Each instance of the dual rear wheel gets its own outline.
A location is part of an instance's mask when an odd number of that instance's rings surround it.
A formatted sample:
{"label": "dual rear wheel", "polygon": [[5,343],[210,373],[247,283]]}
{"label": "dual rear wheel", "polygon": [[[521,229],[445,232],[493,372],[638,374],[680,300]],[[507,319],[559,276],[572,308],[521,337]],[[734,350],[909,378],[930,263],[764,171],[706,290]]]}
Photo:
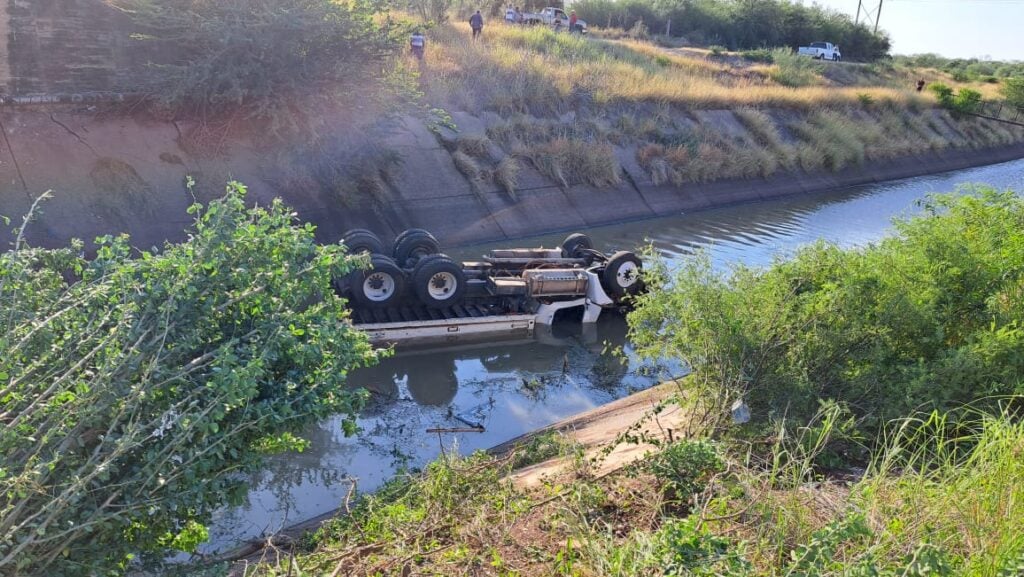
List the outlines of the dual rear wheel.
{"label": "dual rear wheel", "polygon": [[352,271],[335,287],[346,296],[350,296],[355,303],[365,308],[388,308],[409,304],[411,295],[422,305],[432,308],[443,308],[460,304],[464,298],[467,284],[465,274],[461,266],[446,255],[440,253],[439,243],[431,233],[422,229],[411,229],[404,231],[396,237],[391,255],[387,255],[383,242],[373,232],[363,229],[356,229],[347,232],[341,240],[351,253],[370,253],[370,268]]}

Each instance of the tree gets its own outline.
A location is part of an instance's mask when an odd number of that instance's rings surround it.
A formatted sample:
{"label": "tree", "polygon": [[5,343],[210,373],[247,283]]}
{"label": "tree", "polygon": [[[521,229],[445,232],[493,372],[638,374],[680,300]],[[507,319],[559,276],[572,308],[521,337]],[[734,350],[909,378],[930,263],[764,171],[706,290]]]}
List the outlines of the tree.
{"label": "tree", "polygon": [[105,0],[133,17],[139,31],[134,37],[141,42],[158,42],[171,57],[168,62],[139,71],[136,84],[125,89],[147,95],[174,111],[208,116],[240,111],[250,118],[273,119],[287,125],[301,123],[303,106],[313,98],[326,99],[370,88],[380,88],[373,81],[382,79],[383,63],[402,46],[408,28],[381,16],[389,5],[373,0],[342,2],[331,0]]}
{"label": "tree", "polygon": [[1006,78],[1003,82],[1000,91],[1008,104],[1018,107],[1024,108],[1024,77],[1018,77],[1014,78]]}
{"label": "tree", "polygon": [[302,446],[291,432],[334,413],[347,414],[346,433],[351,433],[362,396],[345,388],[345,374],[378,358],[363,334],[347,323],[344,302],[331,291],[331,276],[343,274],[359,263],[339,246],[317,246],[312,225],[295,225],[293,213],[278,201],[265,208],[245,209],[243,186],[232,182],[224,199],[192,208],[197,220],[189,241],[152,251],[135,252],[127,237],[101,238],[93,261],[81,258],[81,242],[67,249],[43,250],[20,245],[0,256],[0,548],[0,573],[7,575],[85,575],[122,573],[135,555],[160,560],[171,549],[191,550],[206,537],[204,526],[213,511],[246,496],[245,474],[254,470],[268,451]]}

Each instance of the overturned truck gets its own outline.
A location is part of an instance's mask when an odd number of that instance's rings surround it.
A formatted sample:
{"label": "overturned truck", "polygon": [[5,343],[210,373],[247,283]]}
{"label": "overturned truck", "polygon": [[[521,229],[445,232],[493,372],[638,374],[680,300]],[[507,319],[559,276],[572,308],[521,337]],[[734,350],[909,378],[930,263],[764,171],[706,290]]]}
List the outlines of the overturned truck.
{"label": "overturned truck", "polygon": [[342,241],[350,252],[370,254],[371,268],[355,271],[335,282],[335,289],[351,303],[351,321],[377,344],[405,347],[434,345],[532,336],[536,324],[551,325],[558,311],[582,310],[582,323],[595,323],[603,310],[622,307],[643,288],[641,259],[633,252],[621,251],[608,255],[596,249],[587,234],[571,233],[558,248],[520,248],[491,250],[478,261],[457,262],[441,252],[437,239],[425,229],[409,229],[396,236],[390,251],[375,233],[359,228],[346,233]]}

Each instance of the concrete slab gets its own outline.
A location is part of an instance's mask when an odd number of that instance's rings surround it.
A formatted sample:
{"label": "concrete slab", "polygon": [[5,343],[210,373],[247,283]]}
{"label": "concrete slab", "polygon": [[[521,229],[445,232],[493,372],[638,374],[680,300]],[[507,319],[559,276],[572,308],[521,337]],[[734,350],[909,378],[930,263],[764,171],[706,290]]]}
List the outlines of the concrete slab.
{"label": "concrete slab", "polygon": [[506,237],[511,238],[559,230],[577,229],[588,226],[588,222],[581,214],[571,198],[555,185],[540,189],[522,190],[517,192],[518,202],[513,202],[502,192],[490,192],[482,195],[484,202],[493,216],[494,220]]}

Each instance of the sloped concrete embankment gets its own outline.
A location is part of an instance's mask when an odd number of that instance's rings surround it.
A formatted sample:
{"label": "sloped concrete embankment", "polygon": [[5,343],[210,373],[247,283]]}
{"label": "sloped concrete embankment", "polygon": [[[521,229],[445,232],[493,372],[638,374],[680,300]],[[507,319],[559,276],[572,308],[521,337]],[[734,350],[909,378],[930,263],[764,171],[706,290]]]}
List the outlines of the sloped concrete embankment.
{"label": "sloped concrete embankment", "polygon": [[[312,146],[303,143],[277,144],[260,131],[216,130],[204,125],[98,114],[89,108],[49,107],[10,107],[0,110],[0,214],[16,219],[27,213],[33,198],[50,189],[54,194],[28,230],[28,239],[37,246],[62,246],[72,238],[91,239],[101,235],[129,233],[140,248],[183,239],[191,221],[185,210],[194,201],[206,202],[220,195],[227,180],[235,179],[248,184],[252,203],[267,204],[277,196],[296,209],[299,219],[316,224],[321,242],[335,242],[348,228],[371,228],[386,238],[412,226],[430,229],[447,245],[512,238],[656,216],[902,178],[1024,158],[1024,144],[982,150],[960,149],[934,152],[887,162],[874,162],[835,173],[778,173],[767,179],[734,180],[676,186],[654,184],[629,147],[615,149],[624,176],[618,185],[600,188],[584,185],[558,186],[528,165],[520,171],[515,197],[489,183],[469,179],[457,168],[450,148],[455,135],[432,131],[421,121],[407,117],[366,130],[339,123],[330,128],[338,135]],[[489,120],[456,112],[459,135],[485,135]],[[188,175],[200,183],[191,193],[183,186]],[[9,246],[10,230],[0,240]]]}

